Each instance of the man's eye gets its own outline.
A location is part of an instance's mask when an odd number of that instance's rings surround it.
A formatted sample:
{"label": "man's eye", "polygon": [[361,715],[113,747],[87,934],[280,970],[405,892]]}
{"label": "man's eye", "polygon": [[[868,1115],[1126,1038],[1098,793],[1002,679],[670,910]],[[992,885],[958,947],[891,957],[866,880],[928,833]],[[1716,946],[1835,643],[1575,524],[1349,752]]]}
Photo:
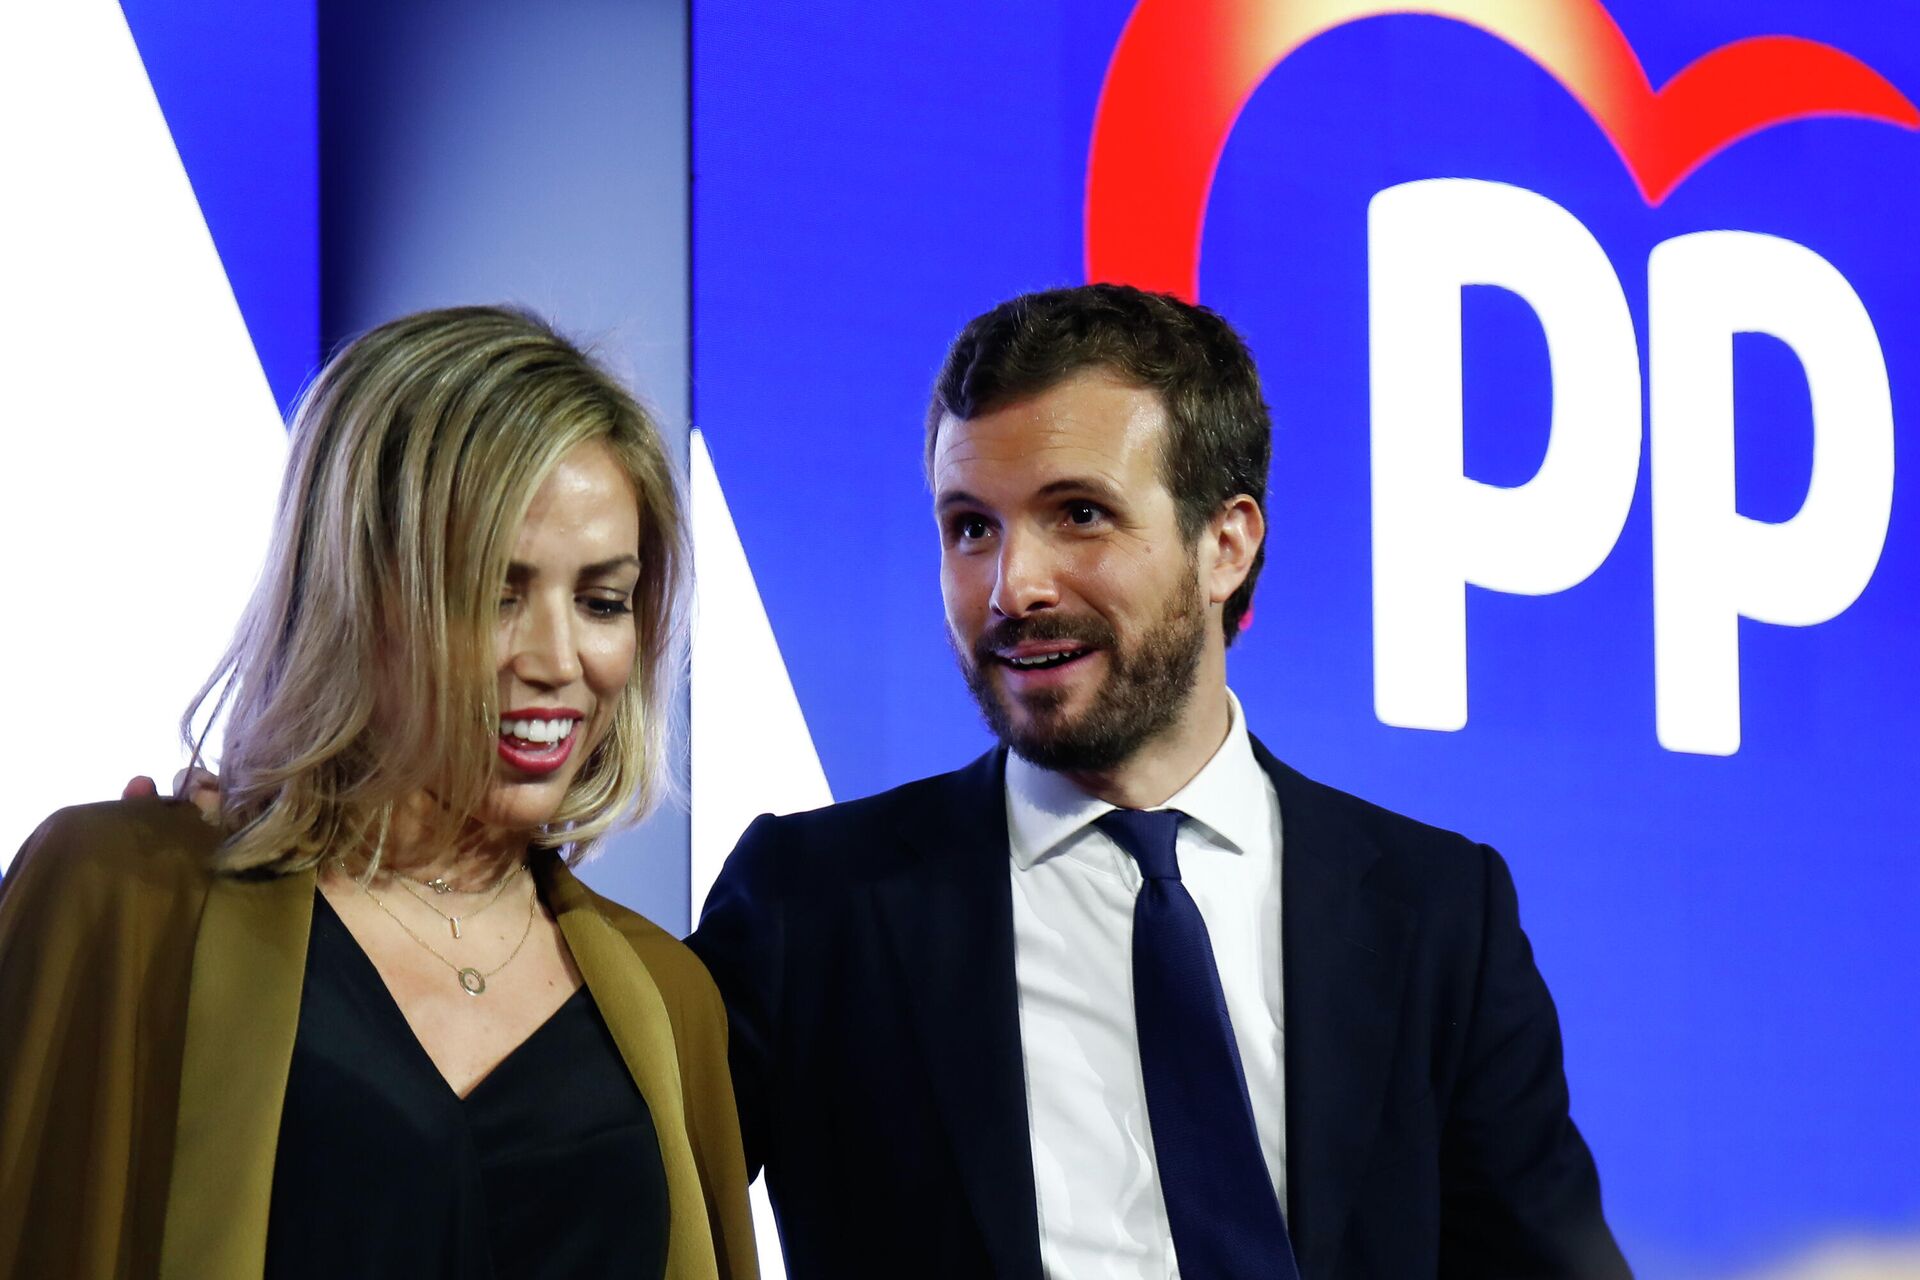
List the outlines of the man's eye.
{"label": "man's eye", "polygon": [[1098,521],[1103,513],[1099,507],[1089,502],[1076,502],[1068,505],[1067,514],[1070,522],[1076,525],[1090,525]]}
{"label": "man's eye", "polygon": [[961,517],[955,524],[956,535],[962,540],[977,540],[988,536],[989,528],[986,520],[975,516]]}

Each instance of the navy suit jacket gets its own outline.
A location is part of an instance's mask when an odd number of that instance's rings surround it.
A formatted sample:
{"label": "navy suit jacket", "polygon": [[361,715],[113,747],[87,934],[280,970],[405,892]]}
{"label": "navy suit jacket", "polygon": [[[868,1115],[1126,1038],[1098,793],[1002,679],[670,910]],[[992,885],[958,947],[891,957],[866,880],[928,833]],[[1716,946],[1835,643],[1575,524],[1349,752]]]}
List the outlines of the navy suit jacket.
{"label": "navy suit jacket", "polygon": [[[1042,1276],[1015,982],[1003,752],[992,752],[962,770],[807,814],[757,819],[727,861],[690,943],[714,975],[731,1013],[731,1061],[750,1171],[765,1169],[792,1280],[870,1276],[1038,1279]],[[1278,793],[1282,817],[1288,1223],[1305,1280],[1410,1280],[1415,1277],[1614,1277],[1629,1274],[1602,1217],[1596,1168],[1569,1116],[1557,1016],[1519,924],[1514,890],[1504,862],[1491,850],[1311,782],[1254,743]]]}

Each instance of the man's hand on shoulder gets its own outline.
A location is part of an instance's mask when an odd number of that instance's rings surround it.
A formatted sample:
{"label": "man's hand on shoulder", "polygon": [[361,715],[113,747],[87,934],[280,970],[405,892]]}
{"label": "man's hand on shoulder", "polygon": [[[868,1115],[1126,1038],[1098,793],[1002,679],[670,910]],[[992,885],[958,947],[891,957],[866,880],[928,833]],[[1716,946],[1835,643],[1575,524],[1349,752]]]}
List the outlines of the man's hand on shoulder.
{"label": "man's hand on shoulder", "polygon": [[[203,768],[181,769],[175,776],[173,783],[173,797],[191,800],[206,816],[216,815],[219,804],[219,788],[217,776]],[[135,799],[156,797],[158,793],[157,785],[152,778],[144,775],[138,775],[128,781],[122,791],[122,799]]]}

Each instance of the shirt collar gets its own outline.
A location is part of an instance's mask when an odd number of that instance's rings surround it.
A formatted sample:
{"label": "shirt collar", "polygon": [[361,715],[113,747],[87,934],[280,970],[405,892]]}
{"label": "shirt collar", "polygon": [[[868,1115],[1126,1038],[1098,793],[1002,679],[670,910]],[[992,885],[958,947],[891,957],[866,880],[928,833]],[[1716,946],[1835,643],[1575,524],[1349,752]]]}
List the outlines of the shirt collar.
{"label": "shirt collar", "polygon": [[[1264,801],[1267,778],[1254,755],[1240,702],[1229,689],[1230,726],[1225,740],[1201,771],[1161,807],[1179,810],[1207,827],[1239,853],[1257,849],[1269,833],[1269,816]],[[1010,752],[1005,772],[1011,857],[1022,871],[1050,855],[1114,805],[1082,791],[1061,774],[1040,768]]]}

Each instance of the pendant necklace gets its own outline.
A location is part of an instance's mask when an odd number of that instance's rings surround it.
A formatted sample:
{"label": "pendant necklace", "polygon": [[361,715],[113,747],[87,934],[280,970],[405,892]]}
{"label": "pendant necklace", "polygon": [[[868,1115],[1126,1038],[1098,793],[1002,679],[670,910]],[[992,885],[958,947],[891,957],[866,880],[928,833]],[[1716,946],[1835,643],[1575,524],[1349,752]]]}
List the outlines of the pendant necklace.
{"label": "pendant necklace", "polygon": [[425,882],[418,882],[400,873],[395,873],[396,878],[407,893],[442,917],[448,923],[452,937],[457,940],[462,937],[461,925],[463,920],[469,920],[483,913],[497,902],[507,886],[526,866],[523,861],[501,878],[492,895],[477,909],[462,915],[455,915],[441,909],[435,902],[421,894],[413,885],[419,883],[432,890],[436,896],[453,891],[443,878],[437,877]]}
{"label": "pendant necklace", "polygon": [[[530,934],[538,898],[538,893],[529,893],[528,914],[522,936],[505,959],[490,969],[484,971],[472,966],[462,966],[445,956],[418,934],[367,886],[355,879],[361,891],[417,944],[454,972],[461,989],[470,996],[477,997],[485,993],[488,979],[502,971],[517,957]],[[348,874],[344,861],[336,858],[336,862],[343,874]],[[511,873],[506,879],[514,878]],[[459,936],[456,926],[455,937]]]}

